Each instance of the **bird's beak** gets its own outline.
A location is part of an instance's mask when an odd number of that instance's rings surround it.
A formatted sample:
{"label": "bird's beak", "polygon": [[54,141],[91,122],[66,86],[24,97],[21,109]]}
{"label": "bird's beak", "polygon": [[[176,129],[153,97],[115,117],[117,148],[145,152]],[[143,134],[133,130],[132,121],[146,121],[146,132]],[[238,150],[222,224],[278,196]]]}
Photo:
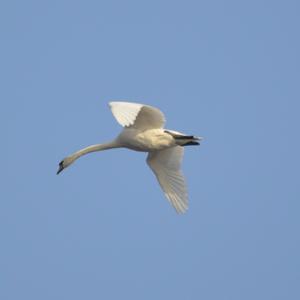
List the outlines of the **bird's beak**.
{"label": "bird's beak", "polygon": [[63,162],[62,160],[59,164],[59,168],[56,174],[58,175],[62,170],[63,172],[64,166]]}

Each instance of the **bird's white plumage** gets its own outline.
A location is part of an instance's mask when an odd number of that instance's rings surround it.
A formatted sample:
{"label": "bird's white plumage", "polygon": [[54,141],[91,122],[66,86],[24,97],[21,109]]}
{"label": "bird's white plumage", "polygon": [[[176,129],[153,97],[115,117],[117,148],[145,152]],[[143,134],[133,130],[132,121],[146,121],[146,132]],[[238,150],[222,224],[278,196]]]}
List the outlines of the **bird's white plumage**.
{"label": "bird's white plumage", "polygon": [[166,196],[178,213],[184,213],[188,207],[188,200],[185,180],[180,168],[184,150],[183,146],[188,145],[197,145],[200,139],[196,137],[186,135],[176,131],[166,130],[163,128],[165,121],[163,113],[158,109],[154,107],[137,103],[121,102],[110,102],[109,104],[113,115],[120,124],[125,127],[115,140],[106,143],[93,145],[80,150],[70,155],[60,162],[57,174],[70,165],[81,156],[92,152],[105,150],[115,148],[126,148],[138,151],[148,152],[147,163],[155,174]]}
{"label": "bird's white plumage", "polygon": [[141,130],[151,129],[162,128],[165,122],[164,114],[157,108],[146,105],[136,103],[122,102],[110,102],[109,104],[113,115],[119,123],[121,125],[125,127],[130,127],[135,128]]}
{"label": "bird's white plumage", "polygon": [[133,125],[135,121],[137,116],[141,109],[143,105],[134,103],[122,102],[110,102],[109,104],[113,115],[121,126],[127,127]]}
{"label": "bird's white plumage", "polygon": [[184,151],[184,148],[180,146],[174,147],[159,151],[150,152],[147,158],[147,162],[148,164],[155,174],[167,198],[175,208],[178,213],[183,213],[187,210],[188,206],[188,202],[187,191],[184,177],[180,169],[182,159]]}

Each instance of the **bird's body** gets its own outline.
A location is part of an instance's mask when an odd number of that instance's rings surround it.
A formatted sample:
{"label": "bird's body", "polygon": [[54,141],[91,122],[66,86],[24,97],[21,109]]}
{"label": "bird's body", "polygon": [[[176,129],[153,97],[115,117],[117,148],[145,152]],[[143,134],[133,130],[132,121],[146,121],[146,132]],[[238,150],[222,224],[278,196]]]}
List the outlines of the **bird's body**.
{"label": "bird's body", "polygon": [[122,132],[118,135],[116,139],[108,143],[93,145],[80,150],[69,156],[60,162],[57,174],[72,163],[81,156],[91,152],[100,151],[115,148],[126,148],[137,151],[148,152],[147,163],[155,174],[166,196],[175,208],[178,213],[184,213],[188,207],[187,191],[184,178],[180,170],[180,167],[183,154],[183,146],[190,145],[199,145],[200,138],[194,136],[186,135],[176,131],[168,130],[164,129],[165,118],[161,111],[153,107],[141,104],[125,102],[109,102],[113,115],[124,128]]}
{"label": "bird's body", "polygon": [[176,145],[175,141],[171,135],[166,133],[163,129],[151,129],[143,131],[133,128],[125,128],[120,134],[117,138],[117,141],[124,147],[132,150],[146,152],[150,152],[154,151],[161,150],[172,147]]}

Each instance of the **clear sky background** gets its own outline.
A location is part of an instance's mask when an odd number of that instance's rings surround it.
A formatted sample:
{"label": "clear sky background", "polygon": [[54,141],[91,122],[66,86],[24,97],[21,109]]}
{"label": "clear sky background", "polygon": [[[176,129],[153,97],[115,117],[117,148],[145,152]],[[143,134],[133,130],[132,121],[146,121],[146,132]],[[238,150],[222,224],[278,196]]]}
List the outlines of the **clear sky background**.
{"label": "clear sky background", "polygon": [[[4,300],[103,299],[158,299],[253,300],[300,299],[299,171],[300,165],[299,119],[300,83],[299,1],[30,1],[2,1],[0,6],[1,58],[1,100],[0,123],[2,143],[1,151],[0,250],[0,298]],[[113,139],[121,129],[112,116],[107,104],[110,100],[124,100],[149,104],[160,108],[167,116],[167,128],[201,136],[205,138],[201,147],[186,147],[183,169],[189,185],[190,208],[186,215],[178,215],[165,199],[152,173],[145,162],[145,154],[122,149],[92,154],[81,159],[60,175],[56,176],[58,161],[79,148]]]}

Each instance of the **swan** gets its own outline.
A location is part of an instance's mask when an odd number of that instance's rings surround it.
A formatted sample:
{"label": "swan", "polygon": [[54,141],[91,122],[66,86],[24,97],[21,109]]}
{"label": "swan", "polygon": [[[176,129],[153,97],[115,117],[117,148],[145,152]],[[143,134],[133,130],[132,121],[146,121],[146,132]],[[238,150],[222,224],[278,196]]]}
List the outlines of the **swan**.
{"label": "swan", "polygon": [[116,148],[126,148],[137,151],[148,152],[147,163],[154,173],[166,197],[178,213],[184,213],[188,208],[188,195],[185,180],[180,168],[184,150],[183,146],[195,145],[199,145],[202,138],[191,135],[187,135],[173,130],[164,129],[165,119],[164,114],[157,108],[147,105],[137,103],[123,102],[110,102],[109,105],[113,115],[119,124],[124,127],[123,131],[112,141],[100,144],[92,145],[78,151],[65,158],[59,163],[58,174],[73,163],[80,157],[88,153]]}

